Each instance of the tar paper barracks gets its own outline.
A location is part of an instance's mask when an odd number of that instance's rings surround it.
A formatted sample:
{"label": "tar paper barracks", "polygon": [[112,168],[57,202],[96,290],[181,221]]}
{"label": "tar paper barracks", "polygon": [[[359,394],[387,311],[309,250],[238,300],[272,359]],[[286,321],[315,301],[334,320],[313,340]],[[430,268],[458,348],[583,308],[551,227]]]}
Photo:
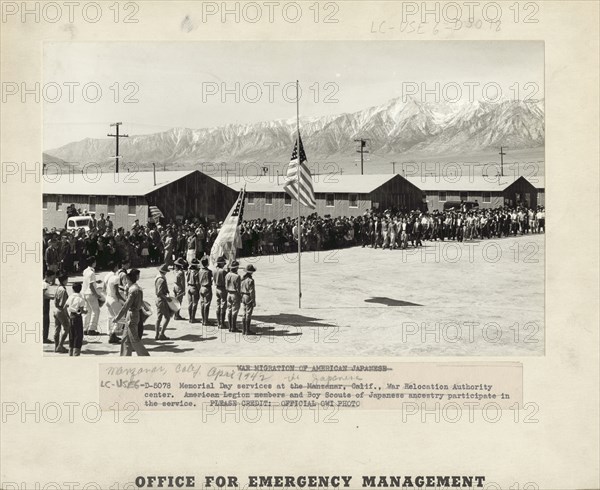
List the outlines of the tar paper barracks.
{"label": "tar paper barracks", "polygon": [[[244,211],[244,220],[259,219],[275,220],[297,216],[296,202],[283,189],[285,176],[211,176],[196,170],[186,171],[142,172],[117,174],[104,173],[96,177],[89,177],[78,174],[45,176],[43,186],[43,223],[45,227],[63,228],[65,224],[67,206],[74,204],[76,208],[100,215],[110,216],[115,226],[129,229],[136,219],[144,225],[150,216],[150,206],[157,206],[168,221],[202,216],[210,221],[223,220],[235,202],[240,190],[245,186],[247,195]],[[522,203],[534,208],[538,205],[538,190],[543,197],[543,191],[523,177],[515,178],[503,177],[494,179],[490,177],[404,177],[398,174],[377,174],[355,175],[326,174],[312,176],[317,206],[315,210],[302,206],[300,213],[304,216],[315,212],[322,216],[340,217],[362,215],[370,209],[382,211],[391,208],[406,210],[441,210],[447,201],[477,201],[482,209]]]}

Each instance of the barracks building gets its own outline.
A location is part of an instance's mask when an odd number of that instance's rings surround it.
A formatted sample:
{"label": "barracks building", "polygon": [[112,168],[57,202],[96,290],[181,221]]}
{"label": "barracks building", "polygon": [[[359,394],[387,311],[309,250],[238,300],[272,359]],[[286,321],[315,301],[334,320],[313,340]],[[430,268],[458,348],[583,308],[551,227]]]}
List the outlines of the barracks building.
{"label": "barracks building", "polygon": [[444,177],[436,176],[418,176],[406,178],[412,183],[424,192],[428,211],[443,210],[444,202],[455,201],[478,201],[480,209],[493,208],[522,204],[534,209],[538,204],[538,189],[524,177],[504,176],[505,177],[459,176],[454,177],[448,176]]}
{"label": "barracks building", "polygon": [[[384,210],[392,207],[408,210],[420,210],[423,206],[423,192],[417,186],[398,174],[377,174],[355,175],[326,174],[312,176],[317,206],[315,210],[302,206],[301,215],[306,216],[315,212],[322,216],[328,215],[334,217],[363,215],[368,209],[377,209]],[[248,194],[244,210],[244,219],[266,218],[268,220],[297,216],[297,207],[294,200],[284,191],[283,187],[286,180],[284,176],[249,176],[245,178],[230,176],[226,179],[220,178],[219,180],[238,192],[245,185]]]}
{"label": "barracks building", "polygon": [[129,229],[136,219],[144,225],[150,216],[150,206],[156,206],[168,220],[193,216],[203,216],[211,220],[224,220],[239,194],[234,190],[209,176],[196,170],[190,171],[178,171],[122,173],[103,173],[97,176],[85,176],[81,174],[51,175],[45,176],[43,183],[43,226],[49,228],[54,227],[61,228],[65,226],[67,205],[74,204],[76,208],[84,209],[98,216],[102,213],[114,222],[114,226]]}

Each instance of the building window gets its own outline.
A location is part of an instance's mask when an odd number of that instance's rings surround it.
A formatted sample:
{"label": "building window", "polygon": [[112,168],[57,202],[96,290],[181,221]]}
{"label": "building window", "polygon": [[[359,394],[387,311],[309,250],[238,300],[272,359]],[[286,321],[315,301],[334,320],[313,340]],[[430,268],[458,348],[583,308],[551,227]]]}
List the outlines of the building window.
{"label": "building window", "polygon": [[348,200],[349,202],[349,207],[352,208],[357,208],[358,206],[358,198],[357,194],[349,194]]}
{"label": "building window", "polygon": [[483,192],[482,195],[482,202],[485,203],[491,203],[491,192]]}
{"label": "building window", "polygon": [[108,197],[107,200],[107,213],[110,214],[115,214],[116,204],[116,198],[114,197]]}
{"label": "building window", "polygon": [[329,207],[334,207],[334,194],[326,194],[326,206]]}
{"label": "building window", "polygon": [[255,197],[254,193],[248,193],[247,196],[247,203],[250,205],[254,205],[255,203]]}
{"label": "building window", "polygon": [[58,211],[62,210],[62,195],[57,195],[56,198],[56,210]]}
{"label": "building window", "polygon": [[291,197],[288,193],[284,193],[284,205],[286,206],[290,206],[292,205],[292,201]]}
{"label": "building window", "polygon": [[461,191],[460,194],[460,200],[463,201],[468,201],[469,197],[468,192],[466,191]]}
{"label": "building window", "polygon": [[92,212],[96,212],[96,204],[97,200],[95,196],[89,196],[89,211]]}
{"label": "building window", "polygon": [[273,194],[271,193],[266,193],[265,196],[265,204],[268,205],[272,205],[273,203]]}
{"label": "building window", "polygon": [[44,193],[43,198],[42,206],[43,210],[47,210],[48,204],[47,194],[46,196]]}
{"label": "building window", "polygon": [[135,197],[132,197],[128,198],[128,214],[131,215],[136,215],[136,208],[137,200]]}
{"label": "building window", "polygon": [[440,191],[438,194],[438,198],[439,202],[443,202],[447,201],[447,193],[444,191]]}

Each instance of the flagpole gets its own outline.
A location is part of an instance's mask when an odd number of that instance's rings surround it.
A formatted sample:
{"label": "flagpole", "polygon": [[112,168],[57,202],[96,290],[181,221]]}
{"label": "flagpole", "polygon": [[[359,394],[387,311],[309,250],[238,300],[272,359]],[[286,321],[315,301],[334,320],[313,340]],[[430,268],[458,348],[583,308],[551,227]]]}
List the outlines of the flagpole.
{"label": "flagpole", "polygon": [[300,164],[301,156],[300,158],[299,115],[299,82],[297,79],[296,83],[297,119],[297,128],[296,143],[298,164],[296,173],[297,181],[297,225],[298,257],[298,304],[300,310],[301,308],[302,293],[301,286],[301,234],[300,211]]}

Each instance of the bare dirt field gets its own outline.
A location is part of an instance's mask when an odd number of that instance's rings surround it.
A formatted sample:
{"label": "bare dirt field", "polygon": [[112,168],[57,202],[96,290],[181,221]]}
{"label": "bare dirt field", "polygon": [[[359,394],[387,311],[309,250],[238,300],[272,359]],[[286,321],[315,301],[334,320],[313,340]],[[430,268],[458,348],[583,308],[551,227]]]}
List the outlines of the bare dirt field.
{"label": "bare dirt field", "polygon": [[[211,325],[172,320],[167,331],[168,341],[154,341],[154,315],[146,321],[144,342],[152,356],[400,356],[488,356],[544,355],[544,235],[529,235],[520,237],[466,242],[424,242],[424,248],[392,251],[357,247],[333,251],[302,253],[302,308],[298,309],[298,267],[296,254],[241,259],[242,266],[250,262],[256,266],[257,303],[252,326],[257,335],[250,337],[218,329],[215,320],[215,302],[211,306]],[[102,307],[100,319],[101,336],[86,337],[81,355],[118,356],[120,346],[107,343],[107,309]],[[142,269],[140,282],[146,300],[154,305],[154,278],[157,273],[155,268]],[[54,355],[53,346],[44,344],[45,354]],[[183,316],[187,319],[187,300],[183,300]],[[170,273],[166,275],[171,287],[174,275]]]}

